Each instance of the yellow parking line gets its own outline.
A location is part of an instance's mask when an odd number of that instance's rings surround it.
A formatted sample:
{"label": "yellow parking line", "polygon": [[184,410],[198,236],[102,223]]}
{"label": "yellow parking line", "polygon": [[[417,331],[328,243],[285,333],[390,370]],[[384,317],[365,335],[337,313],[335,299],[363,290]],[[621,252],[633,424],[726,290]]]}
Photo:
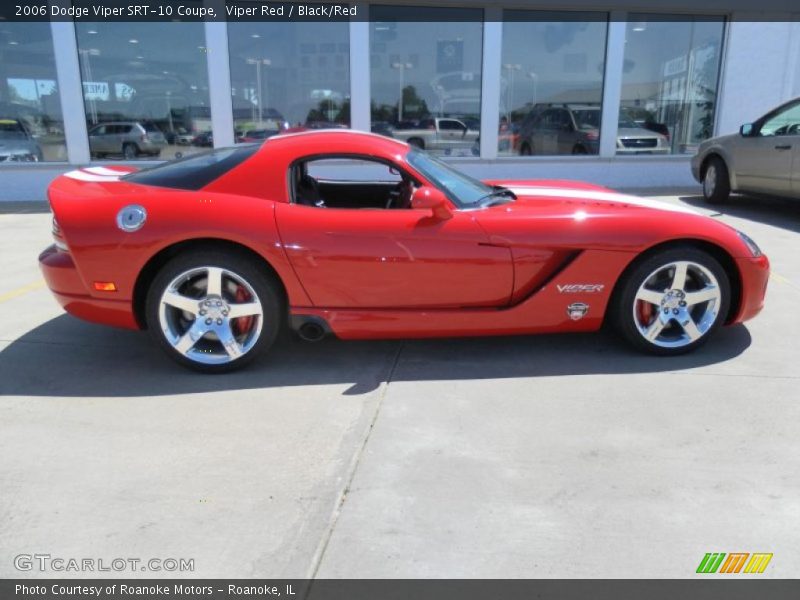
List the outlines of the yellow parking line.
{"label": "yellow parking line", "polygon": [[771,278],[772,278],[781,283],[791,283],[791,281],[787,278],[774,272],[770,273]]}
{"label": "yellow parking line", "polygon": [[45,283],[44,280],[40,280],[0,295],[0,303],[3,303],[12,299],[23,295],[27,293],[44,287]]}

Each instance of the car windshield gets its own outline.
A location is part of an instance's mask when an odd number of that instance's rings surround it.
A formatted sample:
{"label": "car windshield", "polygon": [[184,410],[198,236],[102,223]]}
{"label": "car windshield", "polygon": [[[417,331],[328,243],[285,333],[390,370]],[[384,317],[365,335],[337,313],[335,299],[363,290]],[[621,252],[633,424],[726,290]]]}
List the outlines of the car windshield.
{"label": "car windshield", "polygon": [[462,208],[473,208],[481,205],[481,202],[494,193],[495,189],[454,169],[442,161],[419,149],[412,149],[406,157],[410,164],[443,191],[457,205]]}

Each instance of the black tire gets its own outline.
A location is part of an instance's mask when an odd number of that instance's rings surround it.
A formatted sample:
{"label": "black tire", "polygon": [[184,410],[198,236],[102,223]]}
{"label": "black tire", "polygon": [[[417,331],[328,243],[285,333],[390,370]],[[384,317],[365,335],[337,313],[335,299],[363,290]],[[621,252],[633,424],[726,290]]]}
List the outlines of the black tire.
{"label": "black tire", "polygon": [[138,148],[135,144],[131,143],[125,143],[122,148],[122,152],[123,156],[126,160],[130,160],[134,159],[138,156],[139,152]]}
{"label": "black tire", "polygon": [[581,145],[576,145],[572,150],[572,154],[575,155],[587,155],[588,153],[585,147]]}
{"label": "black tire", "polygon": [[[236,370],[246,365],[265,353],[274,343],[281,331],[286,320],[286,308],[279,282],[255,260],[243,253],[221,249],[211,248],[191,251],[177,256],[165,264],[154,278],[147,292],[145,311],[146,322],[150,335],[171,358],[183,366],[204,373],[222,373]],[[161,303],[162,295],[174,280],[187,272],[206,267],[215,267],[223,269],[227,275],[242,278],[251,289],[262,310],[261,327],[248,350],[236,358],[216,364],[197,362],[214,352],[213,346],[217,344],[217,355],[223,355],[224,347],[219,339],[206,333],[194,343],[186,354],[179,352],[168,338],[161,321]],[[198,349],[195,354],[198,358],[193,360],[190,353],[201,339],[212,348],[206,351]],[[194,319],[187,321],[187,332],[189,327],[202,317],[195,315]],[[228,296],[223,298],[233,306],[234,301]],[[233,322],[226,319],[226,325]],[[235,325],[229,324],[232,331]],[[227,285],[233,283],[229,278]]]}
{"label": "black tire", "polygon": [[520,155],[525,156],[529,156],[532,154],[530,145],[526,142],[521,145],[520,150]]}
{"label": "black tire", "polygon": [[723,159],[718,156],[712,156],[708,160],[703,171],[703,194],[706,202],[710,204],[718,204],[723,203],[728,200],[731,191],[729,173],[726,165]]}
{"label": "black tire", "polygon": [[420,138],[419,138],[413,137],[415,138],[410,138],[407,143],[411,146],[421,149],[424,149],[425,147],[424,141]]}
{"label": "black tire", "polygon": [[[620,334],[637,349],[647,353],[666,356],[683,354],[692,351],[706,342],[725,321],[730,307],[731,291],[730,281],[725,270],[713,256],[706,252],[690,246],[679,246],[658,251],[634,263],[622,277],[612,299],[609,311],[612,323]],[[673,305],[677,298],[662,291],[672,287],[669,282],[647,289],[657,294],[664,294],[660,306],[637,300],[637,295],[645,282],[658,281],[657,277],[650,279],[662,269],[669,276],[669,266],[678,262],[694,264],[688,271],[685,299],[690,300],[689,292],[700,291],[699,285],[703,283],[704,269],[712,274],[717,284],[705,289],[717,288],[719,293],[719,300],[681,307]],[[648,340],[640,327],[655,323],[659,319],[668,321],[655,341]],[[688,329],[678,323],[685,317],[685,312],[675,316],[671,313],[676,310],[688,312],[699,336],[693,341]],[[639,310],[646,310],[649,305],[653,321],[646,323],[636,322],[643,317]]]}

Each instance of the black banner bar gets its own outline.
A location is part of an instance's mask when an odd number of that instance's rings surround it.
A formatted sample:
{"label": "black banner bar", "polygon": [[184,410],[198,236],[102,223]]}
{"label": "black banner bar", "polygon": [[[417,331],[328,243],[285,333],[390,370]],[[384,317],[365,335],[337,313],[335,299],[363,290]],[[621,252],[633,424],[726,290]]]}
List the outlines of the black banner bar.
{"label": "black banner bar", "polygon": [[631,598],[642,600],[752,600],[758,598],[773,600],[796,599],[800,596],[800,580],[759,580],[757,575],[739,575],[722,578],[717,574],[707,578],[687,580],[367,580],[146,580],[80,579],[0,580],[0,599],[5,600],[159,600],[163,599],[214,600],[376,600],[620,600]]}
{"label": "black banner bar", "polygon": [[[345,21],[464,22],[484,20],[484,9],[493,7],[513,9],[513,20],[539,21],[552,17],[552,11],[565,11],[564,3],[556,0],[510,0],[506,2],[478,1],[452,2],[448,0],[433,2],[422,0],[412,3],[397,1],[393,4],[384,2],[265,2],[252,0],[121,0],[0,0],[0,22],[61,21],[90,22],[133,22],[206,21],[233,22],[252,21],[275,22],[340,22]],[[691,0],[571,0],[567,4],[568,11],[599,12],[598,18],[615,18],[613,11],[644,13],[672,21],[700,20],[722,16],[745,21],[787,21],[800,20],[800,7],[795,0],[707,0],[702,3]]]}

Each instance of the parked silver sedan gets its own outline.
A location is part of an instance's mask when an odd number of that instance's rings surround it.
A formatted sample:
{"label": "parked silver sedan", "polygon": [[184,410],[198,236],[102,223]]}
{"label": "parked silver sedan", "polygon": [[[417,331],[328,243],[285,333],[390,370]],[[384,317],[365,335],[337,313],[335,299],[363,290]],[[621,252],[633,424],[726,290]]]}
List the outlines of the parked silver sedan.
{"label": "parked silver sedan", "polygon": [[709,203],[724,202],[732,192],[748,192],[800,198],[800,98],[796,98],[776,108],[754,122],[742,125],[739,133],[710,139],[702,143],[692,160],[691,167],[694,178],[703,184],[703,195]]}

